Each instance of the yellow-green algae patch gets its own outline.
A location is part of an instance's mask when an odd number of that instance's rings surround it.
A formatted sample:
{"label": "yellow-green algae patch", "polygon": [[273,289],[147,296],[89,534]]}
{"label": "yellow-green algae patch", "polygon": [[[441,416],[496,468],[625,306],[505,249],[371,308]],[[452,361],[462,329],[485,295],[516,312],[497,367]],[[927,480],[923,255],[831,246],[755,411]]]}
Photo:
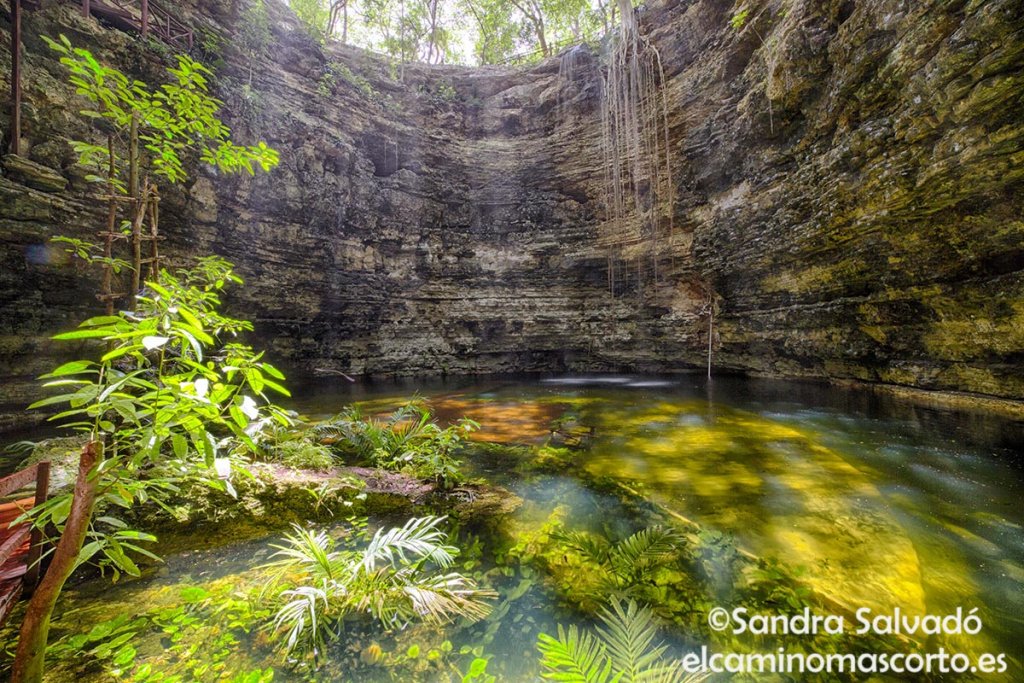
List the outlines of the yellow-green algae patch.
{"label": "yellow-green algae patch", "polygon": [[898,523],[887,514],[886,504],[869,476],[850,465],[836,452],[818,443],[815,433],[745,412],[719,409],[711,415],[706,402],[688,404],[665,404],[619,413],[603,412],[604,428],[621,433],[608,448],[599,448],[585,464],[590,474],[640,482],[657,501],[704,526],[735,535],[746,548],[759,555],[780,557],[788,563],[808,567],[807,578],[814,590],[840,604],[890,610],[897,606],[909,613],[924,614],[925,604],[918,558],[913,545]]}

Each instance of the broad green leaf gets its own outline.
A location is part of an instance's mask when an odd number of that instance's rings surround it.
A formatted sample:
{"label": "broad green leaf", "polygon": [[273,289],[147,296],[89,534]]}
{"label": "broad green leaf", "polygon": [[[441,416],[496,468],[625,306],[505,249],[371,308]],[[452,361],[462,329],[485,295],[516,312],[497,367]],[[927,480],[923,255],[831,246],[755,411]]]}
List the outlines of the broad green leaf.
{"label": "broad green leaf", "polygon": [[44,379],[60,377],[70,375],[80,374],[89,371],[94,374],[96,371],[94,362],[82,360],[77,360],[62,365],[49,373],[40,376],[40,379]]}
{"label": "broad green leaf", "polygon": [[62,395],[45,398],[35,402],[28,406],[28,409],[31,410],[61,403],[66,403],[71,401],[76,394],[64,394]]}
{"label": "broad green leaf", "polygon": [[158,336],[147,336],[142,339],[142,345],[146,350],[151,351],[164,346],[170,340],[168,337]]}
{"label": "broad green leaf", "polygon": [[116,334],[116,330],[112,330],[107,328],[99,329],[82,329],[59,334],[52,337],[55,340],[74,340],[94,338],[104,338]]}

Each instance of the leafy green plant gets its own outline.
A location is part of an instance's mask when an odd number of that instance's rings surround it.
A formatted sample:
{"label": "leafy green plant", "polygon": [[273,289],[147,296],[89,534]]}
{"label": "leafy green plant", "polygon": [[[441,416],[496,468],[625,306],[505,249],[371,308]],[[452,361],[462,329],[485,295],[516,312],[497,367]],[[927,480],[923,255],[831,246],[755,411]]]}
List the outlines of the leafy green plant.
{"label": "leafy green plant", "polygon": [[302,469],[324,470],[332,467],[336,463],[330,448],[304,438],[279,443],[273,447],[272,457],[286,466]]}
{"label": "leafy green plant", "polygon": [[294,656],[312,658],[314,665],[322,655],[327,642],[338,637],[342,623],[349,615],[367,615],[389,627],[400,627],[417,618],[440,624],[455,617],[482,618],[489,610],[484,600],[494,595],[458,573],[440,573],[454,563],[459,549],[447,544],[447,536],[438,528],[444,517],[411,518],[404,526],[379,530],[368,540],[364,520],[356,521],[344,546],[339,548],[336,541],[325,532],[296,528],[276,547],[278,560],[267,566],[275,571],[274,583],[279,609],[270,629],[283,636],[282,648]]}
{"label": "leafy green plant", "polygon": [[471,662],[470,666],[462,678],[462,683],[495,683],[497,679],[492,675],[487,672],[487,669],[489,661],[485,658],[477,657]]}
{"label": "leafy green plant", "polygon": [[742,560],[733,538],[716,530],[702,529],[697,536],[696,543],[691,550],[692,558],[700,574],[717,597],[723,599],[727,598],[733,589]]}
{"label": "leafy green plant", "polygon": [[603,595],[609,592],[627,593],[634,587],[649,580],[654,571],[677,559],[683,539],[677,531],[667,527],[653,526],[639,531],[620,541],[613,542],[603,536],[576,532],[556,532],[552,538],[564,547],[578,552],[602,571],[597,589]]}
{"label": "leafy green plant", "polygon": [[230,683],[270,683],[274,677],[274,670],[269,668],[264,670],[258,669],[249,672],[239,673],[230,679]]}
{"label": "leafy green plant", "polygon": [[149,628],[150,622],[146,617],[134,617],[127,614],[120,614],[112,619],[97,624],[86,633],[78,634],[65,638],[51,646],[49,654],[55,657],[85,657],[100,660],[108,660],[117,667],[126,668],[134,661],[137,652],[132,642],[139,633]]}
{"label": "leafy green plant", "polygon": [[323,73],[318,81],[318,94],[325,98],[332,95],[336,86],[339,82],[345,83],[357,90],[368,99],[375,100],[379,99],[379,94],[365,77],[355,73],[344,63],[337,61],[331,61],[326,66]]}
{"label": "leafy green plant", "polygon": [[790,567],[773,558],[758,560],[756,567],[750,571],[747,586],[750,602],[759,604],[776,611],[797,613],[812,604],[813,596],[811,590],[800,578],[807,572],[803,567]]}
{"label": "leafy green plant", "polygon": [[279,382],[284,376],[251,348],[229,340],[252,324],[219,314],[220,293],[229,283],[240,282],[229,263],[218,257],[202,258],[196,268],[162,273],[162,283],[148,282],[145,293],[138,297],[137,311],[88,319],[74,331],[58,335],[54,339],[78,342],[103,341],[100,360],[77,360],[63,365],[43,376],[47,386],[62,392],[32,404],[32,409],[64,404],[65,409],[50,418],[86,436],[73,492],[53,497],[26,514],[39,529],[55,528],[61,534],[50,566],[30,603],[22,628],[12,681],[40,681],[50,616],[65,581],[76,567],[93,560],[117,578],[122,574],[139,575],[140,571],[132,555],[154,556],[138,544],[154,538],[132,529],[113,512],[95,516],[96,509],[123,510],[148,501],[158,502],[185,476],[196,476],[218,490],[230,490],[231,455],[240,447],[255,449],[251,434],[271,422],[288,423],[288,415],[269,401],[266,391],[288,394]]}
{"label": "leafy green plant", "polygon": [[458,100],[459,95],[452,83],[447,80],[439,80],[432,85],[425,84],[420,86],[419,90],[421,94],[429,99],[436,107],[445,107],[454,103]]}
{"label": "leafy green plant", "polygon": [[[208,95],[208,78],[213,75],[206,67],[184,55],[177,55],[178,66],[167,70],[173,81],[151,90],[145,83],[131,80],[119,70],[100,64],[88,50],[73,47],[65,35],[56,40],[42,38],[60,57],[60,61],[70,72],[69,80],[79,93],[95,106],[92,115],[106,120],[117,129],[128,130],[134,122],[140,127],[139,140],[149,153],[153,172],[173,183],[186,179],[182,157],[187,151],[197,150],[202,161],[228,173],[243,170],[252,175],[257,167],[269,172],[278,163],[279,155],[262,142],[254,146],[240,146],[230,140],[230,130],[215,115],[224,103]],[[111,152],[103,146],[95,146],[83,151],[83,164],[95,164],[98,152]],[[107,178],[101,176],[97,179],[106,182]]]}
{"label": "leafy green plant", "polygon": [[450,427],[442,428],[435,422],[429,410],[421,404],[411,403],[403,406],[385,419],[364,419],[355,408],[313,428],[314,433],[323,438],[336,439],[335,447],[343,452],[363,459],[378,467],[410,473],[418,477],[432,481],[443,488],[451,488],[462,481],[461,462],[454,456],[464,444],[465,437],[480,427],[475,421],[464,419]]}
{"label": "leafy green plant", "polygon": [[749,18],[750,12],[749,8],[745,8],[734,13],[729,22],[732,28],[738,31],[743,28]]}
{"label": "leafy green plant", "polygon": [[[304,489],[313,500],[313,514],[318,517],[325,511],[329,513],[332,511],[332,504],[343,498],[341,492],[347,489],[354,491],[362,491],[367,482],[351,476],[345,476],[338,480],[325,481],[315,488]],[[365,500],[368,496],[364,493],[355,493],[354,500]],[[352,507],[355,503],[351,500],[342,500],[343,507]]]}
{"label": "leafy green plant", "polygon": [[667,646],[655,643],[657,628],[653,612],[630,601],[625,607],[614,598],[598,615],[602,623],[594,632],[583,631],[572,625],[567,629],[559,625],[557,638],[544,633],[539,634],[538,640],[544,679],[580,683],[695,683],[706,679],[708,675],[684,673],[679,663],[665,658]]}
{"label": "leafy green plant", "polygon": [[252,79],[255,63],[266,57],[273,39],[270,29],[269,17],[263,0],[250,0],[249,4],[241,13],[241,27],[238,38],[238,47],[248,56],[248,85],[252,85]]}
{"label": "leafy green plant", "polygon": [[[224,104],[209,94],[210,69],[187,56],[178,54],[176,66],[167,69],[168,82],[155,88],[127,76],[119,70],[102,64],[88,50],[73,47],[67,36],[61,35],[57,41],[42,37],[59,58],[76,92],[91,104],[81,115],[96,123],[94,135],[101,141],[72,141],[82,166],[92,171],[85,179],[101,185],[107,201],[107,218],[100,245],[76,238],[57,237],[67,252],[101,269],[102,279],[100,297],[106,304],[106,315],[113,316],[116,301],[124,301],[132,307],[147,268],[151,280],[159,277],[158,220],[159,183],[177,184],[187,179],[186,162],[194,157],[224,173],[268,171],[279,163],[279,154],[262,142],[250,146],[234,143],[230,130],[216,115]],[[115,256],[115,247],[127,238],[131,261]],[[114,282],[123,270],[131,274],[125,290]],[[143,258],[143,242],[148,242],[147,258]]]}
{"label": "leafy green plant", "polygon": [[[96,623],[86,632],[65,636],[47,650],[57,669],[69,664],[79,670],[83,664],[101,664],[105,673],[115,680],[137,683],[185,683],[189,681],[226,680],[247,682],[272,680],[274,672],[270,668],[242,671],[227,679],[230,669],[229,659],[236,649],[239,633],[251,633],[270,616],[270,611],[255,604],[252,591],[240,592],[233,580],[213,584],[184,586],[179,589],[176,601],[151,607],[140,613],[120,612],[113,618]],[[148,644],[158,637],[162,645],[157,656]],[[63,617],[75,626],[76,618]]]}

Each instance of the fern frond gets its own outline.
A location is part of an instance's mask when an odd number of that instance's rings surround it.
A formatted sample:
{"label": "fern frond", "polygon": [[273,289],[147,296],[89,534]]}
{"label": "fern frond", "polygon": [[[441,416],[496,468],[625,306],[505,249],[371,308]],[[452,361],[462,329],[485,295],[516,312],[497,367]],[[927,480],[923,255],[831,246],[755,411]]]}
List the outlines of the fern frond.
{"label": "fern frond", "polygon": [[656,669],[660,670],[664,665],[661,659],[667,648],[661,644],[653,645],[658,630],[653,612],[647,608],[641,608],[632,599],[624,608],[618,600],[612,599],[610,603],[611,608],[605,607],[599,615],[604,626],[597,627],[597,632],[606,646],[616,671],[622,675],[621,683],[642,683],[644,672]]}
{"label": "fern frond", "polygon": [[574,625],[569,626],[567,631],[559,624],[557,639],[543,633],[538,635],[538,647],[542,655],[541,664],[544,670],[541,675],[543,679],[571,683],[611,683],[619,680],[619,676],[612,676],[612,662],[606,647],[599,638],[588,632],[582,632]]}

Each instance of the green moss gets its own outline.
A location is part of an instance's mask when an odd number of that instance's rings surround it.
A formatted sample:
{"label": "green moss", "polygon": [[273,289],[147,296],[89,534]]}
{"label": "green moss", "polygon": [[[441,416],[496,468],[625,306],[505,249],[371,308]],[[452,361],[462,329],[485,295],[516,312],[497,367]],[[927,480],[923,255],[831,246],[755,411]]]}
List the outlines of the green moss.
{"label": "green moss", "polygon": [[81,436],[72,436],[47,439],[36,443],[30,454],[24,461],[20,463],[19,468],[25,468],[43,461],[50,461],[50,488],[51,494],[59,490],[72,485],[77,475],[79,456],[82,449],[86,442],[85,438]]}

